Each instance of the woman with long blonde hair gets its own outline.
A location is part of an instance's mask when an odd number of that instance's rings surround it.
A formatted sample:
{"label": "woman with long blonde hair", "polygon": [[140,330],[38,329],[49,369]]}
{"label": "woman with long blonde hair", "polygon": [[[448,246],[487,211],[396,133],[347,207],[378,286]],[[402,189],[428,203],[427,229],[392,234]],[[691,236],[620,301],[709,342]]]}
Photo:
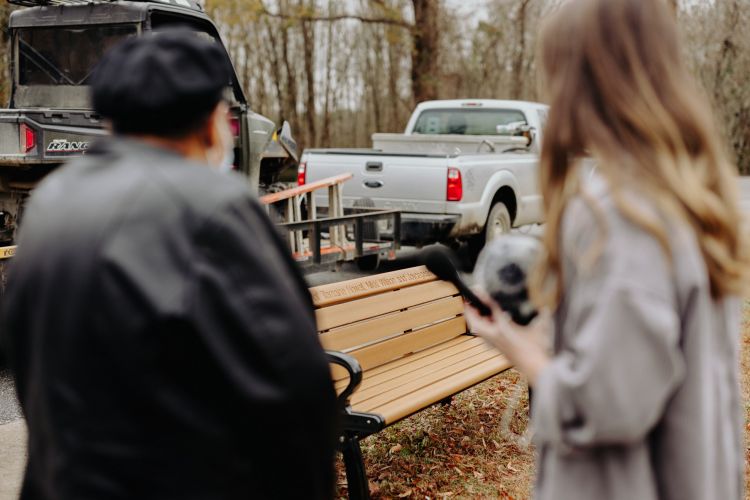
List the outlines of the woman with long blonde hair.
{"label": "woman with long blonde hair", "polygon": [[[733,170],[723,150],[709,109],[682,62],[675,20],[665,0],[567,0],[548,20],[542,33],[541,58],[550,112],[542,148],[540,177],[547,222],[544,238],[545,255],[531,288],[539,306],[554,311],[552,322],[540,320],[525,328],[512,323],[496,306],[489,320],[466,308],[470,327],[502,351],[528,379],[535,392],[531,415],[538,455],[536,495],[539,499],[738,500],[743,498],[744,450],[738,376],[739,300],[747,278],[748,260],[743,241]],[[533,339],[554,330],[554,355],[550,355]]]}

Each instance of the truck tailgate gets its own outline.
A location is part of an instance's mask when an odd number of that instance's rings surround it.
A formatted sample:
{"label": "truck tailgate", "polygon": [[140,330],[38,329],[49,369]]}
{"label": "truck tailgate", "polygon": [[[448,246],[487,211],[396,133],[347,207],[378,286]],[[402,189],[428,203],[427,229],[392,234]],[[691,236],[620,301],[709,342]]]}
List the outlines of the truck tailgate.
{"label": "truck tailgate", "polygon": [[0,165],[7,166],[31,164],[59,164],[72,157],[81,155],[86,151],[93,140],[107,133],[94,113],[83,110],[9,109],[0,111]]}
{"label": "truck tailgate", "polygon": [[[307,183],[344,173],[353,173],[353,178],[345,184],[343,190],[345,207],[352,207],[358,200],[371,199],[375,207],[385,209],[399,209],[405,212],[445,214],[446,208],[447,171],[450,158],[446,156],[399,154],[386,154],[375,151],[313,150],[306,152],[304,160],[307,164]],[[322,193],[316,197],[317,206],[327,207],[327,196]]]}

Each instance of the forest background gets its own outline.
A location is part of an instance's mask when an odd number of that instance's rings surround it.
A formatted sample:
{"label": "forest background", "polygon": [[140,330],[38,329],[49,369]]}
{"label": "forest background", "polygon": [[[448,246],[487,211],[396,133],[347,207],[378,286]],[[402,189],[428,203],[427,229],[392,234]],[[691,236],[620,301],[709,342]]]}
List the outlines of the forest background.
{"label": "forest background", "polygon": [[[458,98],[542,99],[538,82],[537,41],[541,21],[561,0],[205,0],[205,8],[219,27],[253,110],[278,122],[288,119],[299,142],[305,147],[369,147],[372,132],[401,132],[416,103],[426,100]],[[669,0],[675,8],[683,35],[685,58],[716,108],[718,132],[723,134],[742,174],[750,173],[750,0]],[[0,98],[7,98],[7,49],[0,51]],[[8,4],[4,1],[0,6],[0,25],[7,26]],[[8,44],[8,33],[3,30],[1,43]]]}

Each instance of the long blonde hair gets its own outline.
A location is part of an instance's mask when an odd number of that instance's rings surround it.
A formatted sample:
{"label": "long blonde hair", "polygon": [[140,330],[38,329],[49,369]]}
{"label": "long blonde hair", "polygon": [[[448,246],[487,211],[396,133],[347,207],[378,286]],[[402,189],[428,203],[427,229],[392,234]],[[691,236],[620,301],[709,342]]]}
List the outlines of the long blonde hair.
{"label": "long blonde hair", "polygon": [[581,195],[577,165],[582,157],[591,156],[597,161],[597,170],[607,181],[618,210],[625,216],[651,233],[669,254],[667,230],[660,218],[626,201],[623,196],[624,189],[633,188],[644,194],[661,215],[683,218],[694,231],[709,273],[712,295],[717,298],[742,292],[748,268],[739,213],[733,168],[721,144],[707,101],[698,90],[682,61],[675,19],[664,0],[568,0],[547,20],[542,33],[541,52],[545,88],[551,107],[543,141],[540,165],[540,179],[547,225],[544,238],[546,256],[532,285],[532,291],[539,305],[557,306],[562,296],[562,274],[560,240],[562,214],[572,197]]}

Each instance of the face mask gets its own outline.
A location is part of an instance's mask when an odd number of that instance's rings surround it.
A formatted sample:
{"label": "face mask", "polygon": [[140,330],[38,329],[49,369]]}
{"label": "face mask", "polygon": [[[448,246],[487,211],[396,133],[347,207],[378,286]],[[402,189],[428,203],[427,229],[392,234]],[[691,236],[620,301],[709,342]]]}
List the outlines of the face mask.
{"label": "face mask", "polygon": [[225,173],[232,171],[234,168],[234,139],[228,124],[222,124],[218,125],[220,128],[219,135],[222,139],[221,144],[216,146],[216,148],[221,148],[221,153],[211,155],[214,159],[212,162],[209,158],[209,163],[220,172]]}
{"label": "face mask", "polygon": [[234,161],[235,157],[234,153],[234,149],[230,143],[230,147],[226,148],[221,162],[218,167],[218,170],[223,173],[231,172],[234,168]]}

